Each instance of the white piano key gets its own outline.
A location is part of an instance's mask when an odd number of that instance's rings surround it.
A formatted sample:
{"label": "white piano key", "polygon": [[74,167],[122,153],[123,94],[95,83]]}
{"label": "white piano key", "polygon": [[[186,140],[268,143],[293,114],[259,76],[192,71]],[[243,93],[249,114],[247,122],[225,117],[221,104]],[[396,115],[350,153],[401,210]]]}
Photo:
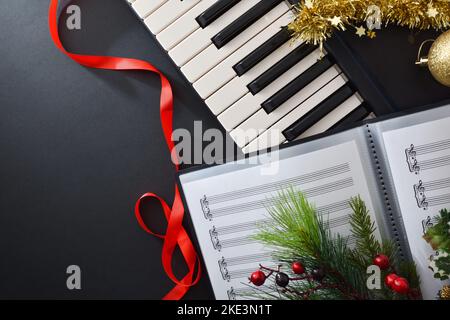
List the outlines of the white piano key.
{"label": "white piano key", "polygon": [[374,115],[376,114],[372,112],[363,119],[364,121],[374,119],[378,116]]}
{"label": "white piano key", "polygon": [[212,43],[211,38],[256,4],[260,0],[246,0],[240,2],[231,8],[214,22],[204,29],[198,29],[171,50],[168,53],[177,66],[181,67],[184,65]]}
{"label": "white piano key", "polygon": [[[240,136],[244,132],[248,132],[248,141],[251,141],[257,137],[257,131],[266,130],[290,112],[324,86],[335,78],[341,79],[342,84],[346,81],[344,77],[339,75],[340,72],[336,66],[333,66],[305,87],[279,107],[269,114],[266,113],[264,109],[260,109],[254,114],[237,127],[237,128],[230,132],[231,137],[235,139],[239,147],[243,148],[244,146]],[[300,117],[297,117],[293,122]]]}
{"label": "white piano key", "polygon": [[[271,127],[248,145],[242,149],[245,153],[257,151],[256,149],[260,150],[274,147],[283,143],[288,142],[282,133],[286,129],[296,121],[304,116],[311,111],[324,100],[344,85],[347,79],[339,76],[334,79],[324,87],[290,113],[285,117]],[[361,104],[361,100],[354,95],[349,98],[305,132],[297,139],[303,138],[326,131],[335,123],[336,123]]]}
{"label": "white piano key", "polygon": [[[294,66],[256,95],[249,92],[246,86],[249,82],[246,76],[234,78],[241,82],[241,86],[246,89],[242,89],[247,93],[243,97],[232,105],[218,116],[218,119],[224,128],[228,131],[232,130],[249,117],[260,109],[262,103],[279,91],[289,83],[317,62],[320,56],[320,50],[317,49]],[[212,109],[213,113],[217,111],[222,111],[229,100],[235,93],[234,88],[228,85],[228,84],[206,101],[208,106]],[[248,72],[249,76],[259,65],[264,64],[265,59],[260,64]]]}
{"label": "white piano key", "polygon": [[200,27],[195,19],[203,12],[219,0],[202,0],[195,6],[166,28],[155,36],[164,49],[168,51],[170,50],[186,38]]}
{"label": "white piano key", "polygon": [[218,116],[218,115],[231,106],[232,106],[248,93],[248,89],[245,84],[239,77],[236,77],[228,83],[209,98],[205,102],[214,115]]}
{"label": "white piano key", "polygon": [[198,3],[201,1],[199,0],[190,0],[186,1],[174,0],[169,0],[147,17],[144,22],[152,33],[155,35],[159,33],[173,22],[184,14]]}
{"label": "white piano key", "polygon": [[[347,80],[344,76],[339,75],[332,80],[306,100],[290,112],[286,114],[284,114],[282,118],[261,134],[241,150],[245,153],[248,153],[277,146],[286,141],[282,131],[289,127],[289,126],[312,110],[328,97],[345,84]],[[266,129],[262,127],[257,130],[263,130]],[[253,137],[248,137],[250,141]]]}
{"label": "white piano key", "polygon": [[[229,83],[225,85],[208,98],[205,102],[212,112],[216,115],[220,114],[228,108],[234,103],[248,93],[252,95],[248,90],[247,85],[297,47],[301,42],[293,44],[287,43],[274,52],[249,71],[240,77],[236,77]],[[291,69],[286,72],[265,88],[264,92],[260,92],[255,96],[264,98],[260,103],[264,101],[273,94],[277,92],[310,66],[314,64],[319,57],[319,50],[316,51],[301,61]],[[234,90],[238,86],[236,82],[240,82],[241,90]]]}
{"label": "white piano key", "polygon": [[237,50],[247,42],[256,36],[260,32],[291,9],[286,3],[282,2],[246,29],[223,47],[219,49],[213,44],[210,45],[182,67],[181,71],[192,84],[207,72],[216,66],[231,54]]}
{"label": "white piano key", "polygon": [[140,18],[144,18],[153,12],[166,2],[168,1],[166,0],[150,0],[152,1],[146,0],[136,0],[136,1],[132,3],[132,6]]}
{"label": "white piano key", "polygon": [[[211,95],[232,79],[237,76],[233,68],[234,65],[240,61],[257,48],[268,40],[279,31],[281,27],[285,26],[292,21],[292,13],[288,12],[265,29],[253,38],[231,55],[207,73],[192,85],[203,99],[207,99]],[[267,67],[267,62],[264,63]],[[293,46],[292,42],[290,45]]]}
{"label": "white piano key", "polygon": [[320,121],[316,123],[299,136],[296,140],[322,133],[328,130],[332,127],[337,123],[348,115],[358,107],[360,106],[363,101],[359,94],[354,94],[335,109],[320,120]]}

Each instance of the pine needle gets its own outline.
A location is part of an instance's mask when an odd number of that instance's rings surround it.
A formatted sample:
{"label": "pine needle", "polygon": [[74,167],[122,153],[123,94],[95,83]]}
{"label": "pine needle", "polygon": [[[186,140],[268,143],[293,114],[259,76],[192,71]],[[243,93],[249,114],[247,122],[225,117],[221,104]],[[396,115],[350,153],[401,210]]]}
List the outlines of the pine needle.
{"label": "pine needle", "polygon": [[310,271],[317,268],[323,269],[326,275],[325,279],[327,286],[311,291],[318,284],[307,280],[297,281],[292,281],[289,286],[292,290],[279,290],[274,283],[274,291],[278,291],[281,299],[303,299],[298,293],[309,291],[308,299],[382,299],[405,298],[393,295],[391,290],[383,286],[382,290],[369,290],[366,284],[367,276],[366,271],[376,255],[382,253],[388,256],[392,264],[403,266],[402,271],[407,277],[411,276],[413,287],[419,284],[414,265],[400,264],[394,243],[390,241],[378,241],[375,236],[376,225],[371,219],[369,211],[364,202],[359,196],[352,199],[349,204],[352,210],[350,221],[352,234],[356,239],[356,248],[350,248],[346,237],[332,233],[325,215],[317,215],[316,208],[306,198],[302,192],[296,191],[293,187],[280,191],[267,210],[270,217],[269,222],[259,226],[260,230],[255,239],[267,246],[275,249],[275,259],[286,264],[290,264],[294,261],[301,261],[305,268]]}

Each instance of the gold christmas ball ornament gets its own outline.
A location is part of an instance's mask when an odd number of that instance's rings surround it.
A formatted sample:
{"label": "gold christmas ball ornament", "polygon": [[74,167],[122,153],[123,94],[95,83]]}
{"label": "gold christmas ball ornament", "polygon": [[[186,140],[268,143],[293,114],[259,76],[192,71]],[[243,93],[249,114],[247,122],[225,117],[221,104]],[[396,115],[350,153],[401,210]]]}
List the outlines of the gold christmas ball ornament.
{"label": "gold christmas ball ornament", "polygon": [[[429,69],[434,78],[439,82],[444,85],[450,87],[450,29],[441,35],[435,40],[428,40],[423,42],[420,47],[418,57],[416,64],[424,66],[428,66]],[[420,57],[423,46],[429,42],[433,42],[428,54],[428,57]]]}

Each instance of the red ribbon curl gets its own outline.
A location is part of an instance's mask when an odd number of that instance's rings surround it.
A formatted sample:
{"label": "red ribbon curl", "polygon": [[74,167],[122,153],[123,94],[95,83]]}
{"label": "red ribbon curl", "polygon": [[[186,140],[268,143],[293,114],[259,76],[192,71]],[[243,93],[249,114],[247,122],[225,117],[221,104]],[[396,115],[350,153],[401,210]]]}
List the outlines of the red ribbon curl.
{"label": "red ribbon curl", "polygon": [[[177,300],[182,298],[191,286],[195,285],[199,281],[201,274],[201,270],[200,261],[195,249],[187,233],[182,224],[184,213],[184,208],[179,190],[177,184],[175,184],[175,194],[173,203],[171,208],[162,198],[153,193],[147,193],[141,196],[136,203],[135,208],[135,215],[138,222],[143,230],[152,235],[164,240],[162,252],[162,263],[165,271],[169,278],[175,283],[175,287],[162,298],[166,300]],[[156,68],[151,64],[145,61],[129,58],[75,54],[66,51],[60,40],[58,29],[58,19],[57,12],[59,0],[51,0],[49,8],[48,17],[49,28],[51,37],[54,43],[62,52],[73,60],[81,65],[89,68],[124,71],[129,70],[135,70],[148,71],[159,75],[161,82],[160,111],[161,124],[166,142],[170,152],[174,149],[174,143],[171,137],[173,129],[172,125],[173,115],[173,97],[171,85],[166,77]],[[147,198],[154,198],[158,200],[161,205],[168,223],[165,235],[157,234],[150,230],[143,220],[140,209],[141,202]],[[180,280],[173,274],[172,263],[173,253],[178,245],[187,265],[189,270],[185,276]],[[177,163],[174,168],[178,171]]]}

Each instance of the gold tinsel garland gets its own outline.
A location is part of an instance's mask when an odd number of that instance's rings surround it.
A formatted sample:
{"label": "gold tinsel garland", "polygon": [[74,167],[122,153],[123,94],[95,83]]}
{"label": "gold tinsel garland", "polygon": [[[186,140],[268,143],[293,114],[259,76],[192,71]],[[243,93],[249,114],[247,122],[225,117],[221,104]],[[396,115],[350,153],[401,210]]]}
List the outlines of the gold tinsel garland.
{"label": "gold tinsel garland", "polygon": [[439,299],[446,300],[450,300],[450,285],[445,285],[440,292],[439,297],[441,298]]}
{"label": "gold tinsel garland", "polygon": [[376,33],[372,30],[367,30],[364,26],[367,19],[371,14],[370,7],[376,5],[379,9],[382,26],[386,26],[390,24],[397,25],[414,29],[427,29],[444,30],[450,26],[450,0],[346,0],[302,0],[296,8],[296,19],[288,26],[294,33],[296,37],[308,43],[321,44],[332,35],[334,30],[344,30],[349,27],[355,28],[359,37],[364,35],[374,38]]}

